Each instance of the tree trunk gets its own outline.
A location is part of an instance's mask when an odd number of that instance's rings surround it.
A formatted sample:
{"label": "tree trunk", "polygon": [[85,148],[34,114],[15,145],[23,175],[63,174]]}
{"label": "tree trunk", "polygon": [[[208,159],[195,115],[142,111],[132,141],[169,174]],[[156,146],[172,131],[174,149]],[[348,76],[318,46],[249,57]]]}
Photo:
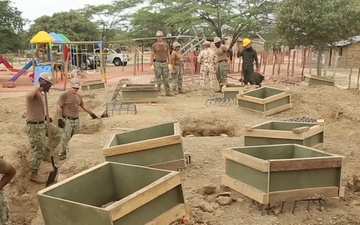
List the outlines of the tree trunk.
{"label": "tree trunk", "polygon": [[318,53],[317,60],[317,76],[321,76],[322,67],[321,62],[322,64],[322,54],[324,50],[323,46],[319,46],[317,49]]}

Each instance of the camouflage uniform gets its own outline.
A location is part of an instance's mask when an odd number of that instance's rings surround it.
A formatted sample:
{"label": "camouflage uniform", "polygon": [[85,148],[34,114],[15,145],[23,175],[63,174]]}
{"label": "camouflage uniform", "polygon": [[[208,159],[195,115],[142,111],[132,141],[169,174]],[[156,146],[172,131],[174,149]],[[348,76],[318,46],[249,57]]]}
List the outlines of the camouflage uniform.
{"label": "camouflage uniform", "polygon": [[46,160],[49,156],[50,153],[57,147],[61,140],[61,129],[56,126],[54,126],[51,122],[49,127],[51,135],[51,147],[50,145],[49,138],[47,138],[46,145],[44,151],[44,159]]}
{"label": "camouflage uniform", "polygon": [[205,80],[209,80],[211,89],[212,91],[214,86],[213,81],[215,77],[216,72],[215,67],[216,69],[217,59],[217,55],[212,49],[208,48],[203,49],[198,56],[198,61],[200,64],[200,75],[201,79],[200,84],[202,89],[206,88],[205,87]]}
{"label": "camouflage uniform", "polygon": [[8,225],[10,224],[9,217],[9,207],[7,199],[4,193],[4,191],[0,191],[0,208],[1,212],[0,219],[0,225]]}
{"label": "camouflage uniform", "polygon": [[43,157],[46,140],[46,126],[43,122],[42,124],[27,124],[26,131],[27,134],[29,138],[31,148],[32,160],[30,164],[31,172],[35,173],[39,170]]}
{"label": "camouflage uniform", "polygon": [[174,72],[173,76],[174,82],[174,90],[177,91],[182,89],[183,79],[183,67],[179,65],[175,65],[174,68]]}
{"label": "camouflage uniform", "polygon": [[154,65],[155,79],[159,89],[160,90],[162,82],[164,83],[164,87],[166,92],[168,92],[170,91],[169,80],[169,70],[167,62],[155,62]]}
{"label": "camouflage uniform", "polygon": [[69,149],[68,144],[73,135],[77,134],[79,131],[80,122],[79,119],[75,119],[77,120],[63,118],[65,125],[63,129],[62,136],[62,148],[59,154],[61,160],[62,159],[66,158],[66,153],[67,153]]}

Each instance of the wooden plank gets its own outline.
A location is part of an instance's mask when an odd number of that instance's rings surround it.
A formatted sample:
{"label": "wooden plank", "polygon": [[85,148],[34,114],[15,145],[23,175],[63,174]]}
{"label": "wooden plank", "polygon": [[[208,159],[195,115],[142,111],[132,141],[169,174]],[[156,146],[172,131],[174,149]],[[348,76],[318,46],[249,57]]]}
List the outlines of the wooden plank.
{"label": "wooden plank", "polygon": [[334,186],[332,187],[327,187],[311,188],[292,190],[273,192],[269,194],[269,203],[285,202],[292,201],[310,199],[314,198],[318,196],[322,196],[323,198],[327,198],[338,197],[339,189],[339,188]]}
{"label": "wooden plank", "polygon": [[303,140],[303,135],[294,133],[291,131],[276,130],[258,129],[254,129],[250,131],[247,130],[243,131],[243,136],[252,137],[271,138],[284,139]]}
{"label": "wooden plank", "polygon": [[269,166],[269,162],[257,158],[246,154],[241,153],[231,149],[232,148],[225,148],[227,149],[222,149],[221,153],[223,154],[221,155],[227,159],[234,161],[241,164],[252,168],[258,170],[262,172],[268,172]]}
{"label": "wooden plank", "polygon": [[240,93],[236,95],[237,99],[241,101],[244,101],[251,102],[263,105],[264,103],[264,99],[256,98],[257,97],[247,96],[243,94],[245,93]]}
{"label": "wooden plank", "polygon": [[181,130],[179,122],[177,121],[178,122],[174,122],[174,135],[181,135]]}
{"label": "wooden plank", "polygon": [[300,158],[286,159],[278,160],[280,159],[272,160],[268,160],[270,163],[270,172],[281,171],[305,170],[312,169],[333,168],[340,168],[342,164],[342,158],[340,157],[314,157],[310,158]]}
{"label": "wooden plank", "polygon": [[232,178],[226,175],[223,175],[221,179],[221,183],[226,186],[227,186],[236,191],[258,202],[262,204],[266,204],[268,203],[267,194],[261,191],[242,182]]}
{"label": "wooden plank", "polygon": [[269,116],[275,114],[292,108],[292,104],[290,103],[291,104],[286,104],[276,108],[269,110],[264,112],[265,116]]}
{"label": "wooden plank", "polygon": [[116,139],[116,134],[112,134],[110,138],[106,141],[104,147],[102,148],[109,148],[111,143],[113,140],[114,139]]}
{"label": "wooden plank", "polygon": [[178,205],[174,207],[168,211],[162,214],[151,221],[145,224],[146,225],[162,225],[169,224],[177,220],[177,219],[181,219],[184,217],[182,216],[187,216],[187,212],[188,213],[186,204],[178,204]]}
{"label": "wooden plank", "polygon": [[103,153],[105,157],[107,157],[116,155],[129,153],[139,151],[165,146],[177,144],[181,143],[181,136],[179,135],[173,135],[169,136],[140,141],[132,143],[125,144],[111,147],[103,149]]}
{"label": "wooden plank", "polygon": [[304,132],[304,139],[311,137],[315,135],[324,131],[324,125],[319,124],[311,127],[310,128],[305,134]]}
{"label": "wooden plank", "polygon": [[158,100],[158,98],[123,98],[122,101],[124,103],[142,103],[157,102]]}
{"label": "wooden plank", "polygon": [[280,99],[286,98],[290,96],[288,93],[284,92],[279,94],[278,94],[265,98],[264,101],[265,105],[267,103],[270,103]]}
{"label": "wooden plank", "polygon": [[333,83],[336,82],[332,79],[326,78],[325,77],[315,76],[305,76],[306,78],[311,79],[322,81]]}
{"label": "wooden plank", "polygon": [[159,169],[170,170],[175,170],[186,167],[185,166],[185,159],[178,159],[180,160],[175,160],[162,163],[148,165],[146,166]]}
{"label": "wooden plank", "polygon": [[104,162],[102,163],[97,165],[81,172],[68,178],[61,181],[46,188],[39,191],[37,194],[43,194],[48,191],[58,187],[68,182],[76,179],[84,175],[85,174],[90,173],[92,171],[97,170],[97,169],[102,167],[110,163],[111,162]]}
{"label": "wooden plank", "polygon": [[173,172],[139,190],[107,207],[105,209],[110,212],[110,215],[113,221],[114,221],[124,216],[145,204],[174,188],[177,186],[181,185],[181,178],[178,172]]}
{"label": "wooden plank", "polygon": [[[155,92],[157,93],[158,91],[156,87],[126,87],[122,89],[122,92]],[[146,94],[148,93],[143,93]]]}

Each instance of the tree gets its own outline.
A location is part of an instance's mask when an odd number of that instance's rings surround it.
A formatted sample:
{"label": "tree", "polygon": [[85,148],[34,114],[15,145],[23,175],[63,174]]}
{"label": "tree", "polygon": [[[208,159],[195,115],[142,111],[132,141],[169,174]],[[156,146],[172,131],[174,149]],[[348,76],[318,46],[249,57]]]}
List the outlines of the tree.
{"label": "tree", "polygon": [[348,39],[360,33],[360,28],[359,24],[360,18],[360,1],[356,0],[283,0],[277,9],[276,16],[276,26],[279,33],[283,35],[290,44],[309,46],[313,46],[318,51],[317,70],[317,75],[321,77],[321,56],[326,47],[333,44],[338,41]]}
{"label": "tree", "polygon": [[101,40],[114,40],[114,37],[118,31],[122,31],[127,30],[129,21],[128,18],[131,16],[125,11],[129,11],[143,1],[137,0],[128,1],[126,0],[118,0],[113,2],[113,4],[91,5],[86,5],[84,9],[81,10],[82,14],[88,18],[92,21],[94,21],[98,28],[101,34]]}
{"label": "tree", "polygon": [[207,24],[209,28],[213,30],[215,35],[219,37],[230,36],[231,38],[230,49],[235,44],[240,36],[245,35],[252,35],[260,31],[263,26],[268,24],[270,20],[270,17],[274,11],[274,1],[270,0],[225,0],[221,1],[209,0],[200,0],[193,3],[192,10],[194,14]]}
{"label": "tree", "polygon": [[22,12],[21,12],[15,7],[13,7],[11,1],[7,0],[3,0],[5,1],[0,1],[0,51],[5,52],[9,50],[14,51],[19,49],[23,47],[23,42],[22,38],[18,34],[23,28],[23,27],[27,21],[21,16]]}
{"label": "tree", "polygon": [[189,34],[193,25],[197,24],[199,20],[193,17],[189,12],[186,0],[179,1],[165,0],[152,0],[150,6],[144,7],[132,16],[131,25],[132,28],[131,31],[134,37],[153,37],[158,29],[162,31],[166,34],[170,34],[174,36],[179,35]]}
{"label": "tree", "polygon": [[72,41],[93,41],[99,39],[99,33],[95,24],[93,23],[87,18],[75,11],[72,10],[68,12],[55,13],[51,16],[42,16],[36,19],[35,19],[34,23],[30,26],[29,33],[30,36],[34,36],[38,32],[43,30],[47,32],[52,32],[61,33],[68,37]]}
{"label": "tree", "polygon": [[[226,35],[232,38],[230,45],[231,48],[240,36],[251,33],[255,33],[261,30],[263,24],[268,24],[269,17],[273,12],[275,3],[271,0],[224,0],[220,1],[210,0],[179,0],[175,1],[169,0],[151,0],[151,6],[143,9],[134,15],[132,22],[135,32],[140,31],[144,33],[152,30],[152,37],[156,26],[164,29],[162,30],[173,35],[181,34],[192,33],[191,27],[201,30],[204,30],[207,35],[223,37]],[[143,28],[141,24],[147,24]]]}

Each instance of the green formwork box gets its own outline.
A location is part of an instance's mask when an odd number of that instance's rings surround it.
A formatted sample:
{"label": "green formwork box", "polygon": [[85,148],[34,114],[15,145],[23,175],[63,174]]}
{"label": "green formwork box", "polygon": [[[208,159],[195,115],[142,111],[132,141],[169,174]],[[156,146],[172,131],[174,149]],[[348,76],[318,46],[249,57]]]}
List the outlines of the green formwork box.
{"label": "green formwork box", "polygon": [[319,149],[325,149],[324,138],[324,120],[318,120],[314,123],[303,122],[281,121],[270,121],[253,126],[245,125],[245,129],[243,133],[244,139],[244,145],[247,146],[272,145],[275,144],[298,144]]}
{"label": "green formwork box", "polygon": [[312,86],[322,85],[325,86],[335,86],[335,80],[333,79],[328,78],[319,76],[314,76],[310,75],[312,76],[304,76],[304,81],[307,85]]}
{"label": "green formwork box", "polygon": [[45,225],[141,225],[168,224],[187,215],[188,209],[185,202],[179,172],[155,169],[151,168],[117,163],[105,162],[62,181],[38,192],[38,198],[41,211]]}
{"label": "green formwork box", "polygon": [[156,84],[124,84],[122,88],[122,102],[127,103],[144,103],[157,102],[158,100],[158,88]]}
{"label": "green formwork box", "polygon": [[342,156],[331,154],[318,150],[304,146],[295,144],[285,144],[283,145],[251,146],[223,149],[221,154],[226,160],[226,164],[225,175],[221,176],[222,184],[254,200],[263,205],[284,202],[303,200],[318,199],[335,198],[344,196],[344,187],[341,186],[343,164],[344,160]]}
{"label": "green formwork box", "polygon": [[103,149],[103,153],[107,162],[108,161],[131,164],[169,170],[178,170],[185,167],[185,157],[182,145],[182,140],[179,122],[175,122],[160,124],[149,127],[112,135],[109,141],[105,145]]}
{"label": "green formwork box", "polygon": [[87,81],[82,83],[81,86],[81,90],[83,91],[87,91],[100,89],[104,89],[105,87],[105,83],[101,80],[95,80],[91,81]]}
{"label": "green formwork box", "polygon": [[226,98],[235,98],[236,100],[236,95],[242,92],[244,92],[258,88],[258,86],[256,85],[246,85],[234,83],[230,83],[232,84],[227,84],[222,87],[223,97]]}
{"label": "green formwork box", "polygon": [[272,87],[267,87],[265,86],[260,88],[237,94],[238,103],[239,107],[248,110],[261,113],[265,116],[273,115],[282,111],[292,108],[291,97],[289,91],[289,89],[285,90],[280,89]]}

